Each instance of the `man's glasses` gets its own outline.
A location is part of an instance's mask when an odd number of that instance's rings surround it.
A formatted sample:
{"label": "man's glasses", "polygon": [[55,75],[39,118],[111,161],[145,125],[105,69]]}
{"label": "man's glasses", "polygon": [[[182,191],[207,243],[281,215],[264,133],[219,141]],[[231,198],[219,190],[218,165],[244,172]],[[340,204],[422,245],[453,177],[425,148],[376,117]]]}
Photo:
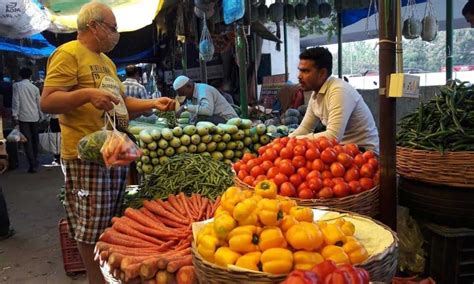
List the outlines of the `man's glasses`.
{"label": "man's glasses", "polygon": [[109,30],[116,33],[118,32],[117,27],[117,25],[111,25],[105,22],[99,22],[100,24],[104,24]]}

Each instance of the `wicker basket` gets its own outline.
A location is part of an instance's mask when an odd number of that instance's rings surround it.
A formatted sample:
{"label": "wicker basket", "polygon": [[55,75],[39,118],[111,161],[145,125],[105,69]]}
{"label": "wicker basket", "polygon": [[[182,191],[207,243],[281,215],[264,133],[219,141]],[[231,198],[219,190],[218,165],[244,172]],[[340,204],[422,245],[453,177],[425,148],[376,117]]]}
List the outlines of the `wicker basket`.
{"label": "wicker basket", "polygon": [[443,154],[439,152],[414,149],[402,147],[397,147],[397,172],[402,176],[407,178],[435,184],[441,184],[458,187],[470,187],[474,188],[474,152],[470,151],[456,152],[446,152]]}
{"label": "wicker basket", "polygon": [[[375,187],[369,190],[362,192],[361,193],[340,198],[320,199],[309,199],[291,198],[296,201],[298,205],[308,207],[314,208],[319,207],[326,207],[332,209],[339,209],[357,213],[365,216],[373,217],[377,215],[379,211],[379,186],[375,186]],[[236,177],[235,180],[235,184],[241,187],[252,189],[253,188]]]}
{"label": "wicker basket", "polygon": [[[197,276],[201,283],[275,283],[283,281],[286,275],[274,275],[266,273],[246,271],[232,271],[221,267],[202,259],[197,251],[194,242],[192,248],[193,263],[195,267]],[[390,283],[397,272],[398,258],[398,238],[394,232],[388,227],[380,222],[369,217],[343,210],[330,210],[337,212],[342,213],[356,217],[367,219],[375,223],[391,233],[394,240],[392,244],[381,253],[371,256],[366,262],[356,266],[366,269],[369,273],[372,281],[379,282]],[[327,208],[318,208],[325,210]]]}

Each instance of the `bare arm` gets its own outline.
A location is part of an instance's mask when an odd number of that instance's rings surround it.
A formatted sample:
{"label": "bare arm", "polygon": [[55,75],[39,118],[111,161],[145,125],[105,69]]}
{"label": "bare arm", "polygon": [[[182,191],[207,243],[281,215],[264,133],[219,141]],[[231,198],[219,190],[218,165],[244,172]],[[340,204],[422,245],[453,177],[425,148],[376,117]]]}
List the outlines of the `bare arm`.
{"label": "bare arm", "polygon": [[162,111],[167,111],[175,109],[175,100],[166,97],[162,97],[157,99],[139,99],[131,97],[125,97],[124,99],[126,107],[129,113],[140,113],[148,111],[154,108],[156,108]]}

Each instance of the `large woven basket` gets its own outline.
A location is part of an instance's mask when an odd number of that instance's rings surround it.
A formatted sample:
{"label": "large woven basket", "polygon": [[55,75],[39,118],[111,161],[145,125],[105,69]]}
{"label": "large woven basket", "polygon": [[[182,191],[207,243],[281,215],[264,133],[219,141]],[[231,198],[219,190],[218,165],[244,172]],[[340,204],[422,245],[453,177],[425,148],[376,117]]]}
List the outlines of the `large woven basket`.
{"label": "large woven basket", "polygon": [[[376,216],[379,212],[379,186],[375,186],[375,187],[369,190],[362,192],[361,193],[340,198],[320,199],[309,199],[291,198],[296,201],[298,205],[312,208],[321,207],[326,207],[332,209],[339,209],[357,213],[363,215],[372,217]],[[236,177],[235,180],[235,184],[241,187],[252,189],[253,188]]]}
{"label": "large woven basket", "polygon": [[[237,271],[226,269],[204,260],[198,253],[194,243],[193,242],[192,251],[193,262],[200,283],[277,283],[283,281],[287,275],[274,275],[260,272],[242,271]],[[364,268],[369,272],[372,281],[377,281],[386,283],[390,283],[392,279],[396,274],[398,262],[398,239],[395,233],[387,226],[371,218],[343,210],[330,210],[353,216],[370,220],[387,230],[392,234],[394,240],[392,244],[382,252],[372,256],[365,262],[357,266]],[[325,210],[327,208],[319,208]]]}
{"label": "large woven basket", "polygon": [[414,149],[402,147],[397,147],[397,172],[402,176],[407,178],[435,184],[442,184],[450,186],[463,187],[470,187],[474,188],[474,151],[451,152],[439,153],[441,152]]}

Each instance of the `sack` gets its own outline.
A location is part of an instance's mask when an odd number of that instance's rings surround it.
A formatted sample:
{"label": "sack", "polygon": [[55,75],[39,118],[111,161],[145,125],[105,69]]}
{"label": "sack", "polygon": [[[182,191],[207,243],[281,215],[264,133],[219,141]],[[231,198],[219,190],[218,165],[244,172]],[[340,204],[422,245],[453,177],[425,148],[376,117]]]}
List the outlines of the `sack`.
{"label": "sack", "polygon": [[50,127],[48,127],[46,132],[42,133],[39,134],[39,138],[40,150],[45,153],[50,153],[56,155],[60,154],[60,151],[61,137],[60,133],[51,132],[51,131]]}
{"label": "sack", "polygon": [[19,127],[15,127],[9,134],[7,137],[7,141],[10,142],[19,142],[23,143],[27,142],[27,138],[22,134],[18,128]]}

